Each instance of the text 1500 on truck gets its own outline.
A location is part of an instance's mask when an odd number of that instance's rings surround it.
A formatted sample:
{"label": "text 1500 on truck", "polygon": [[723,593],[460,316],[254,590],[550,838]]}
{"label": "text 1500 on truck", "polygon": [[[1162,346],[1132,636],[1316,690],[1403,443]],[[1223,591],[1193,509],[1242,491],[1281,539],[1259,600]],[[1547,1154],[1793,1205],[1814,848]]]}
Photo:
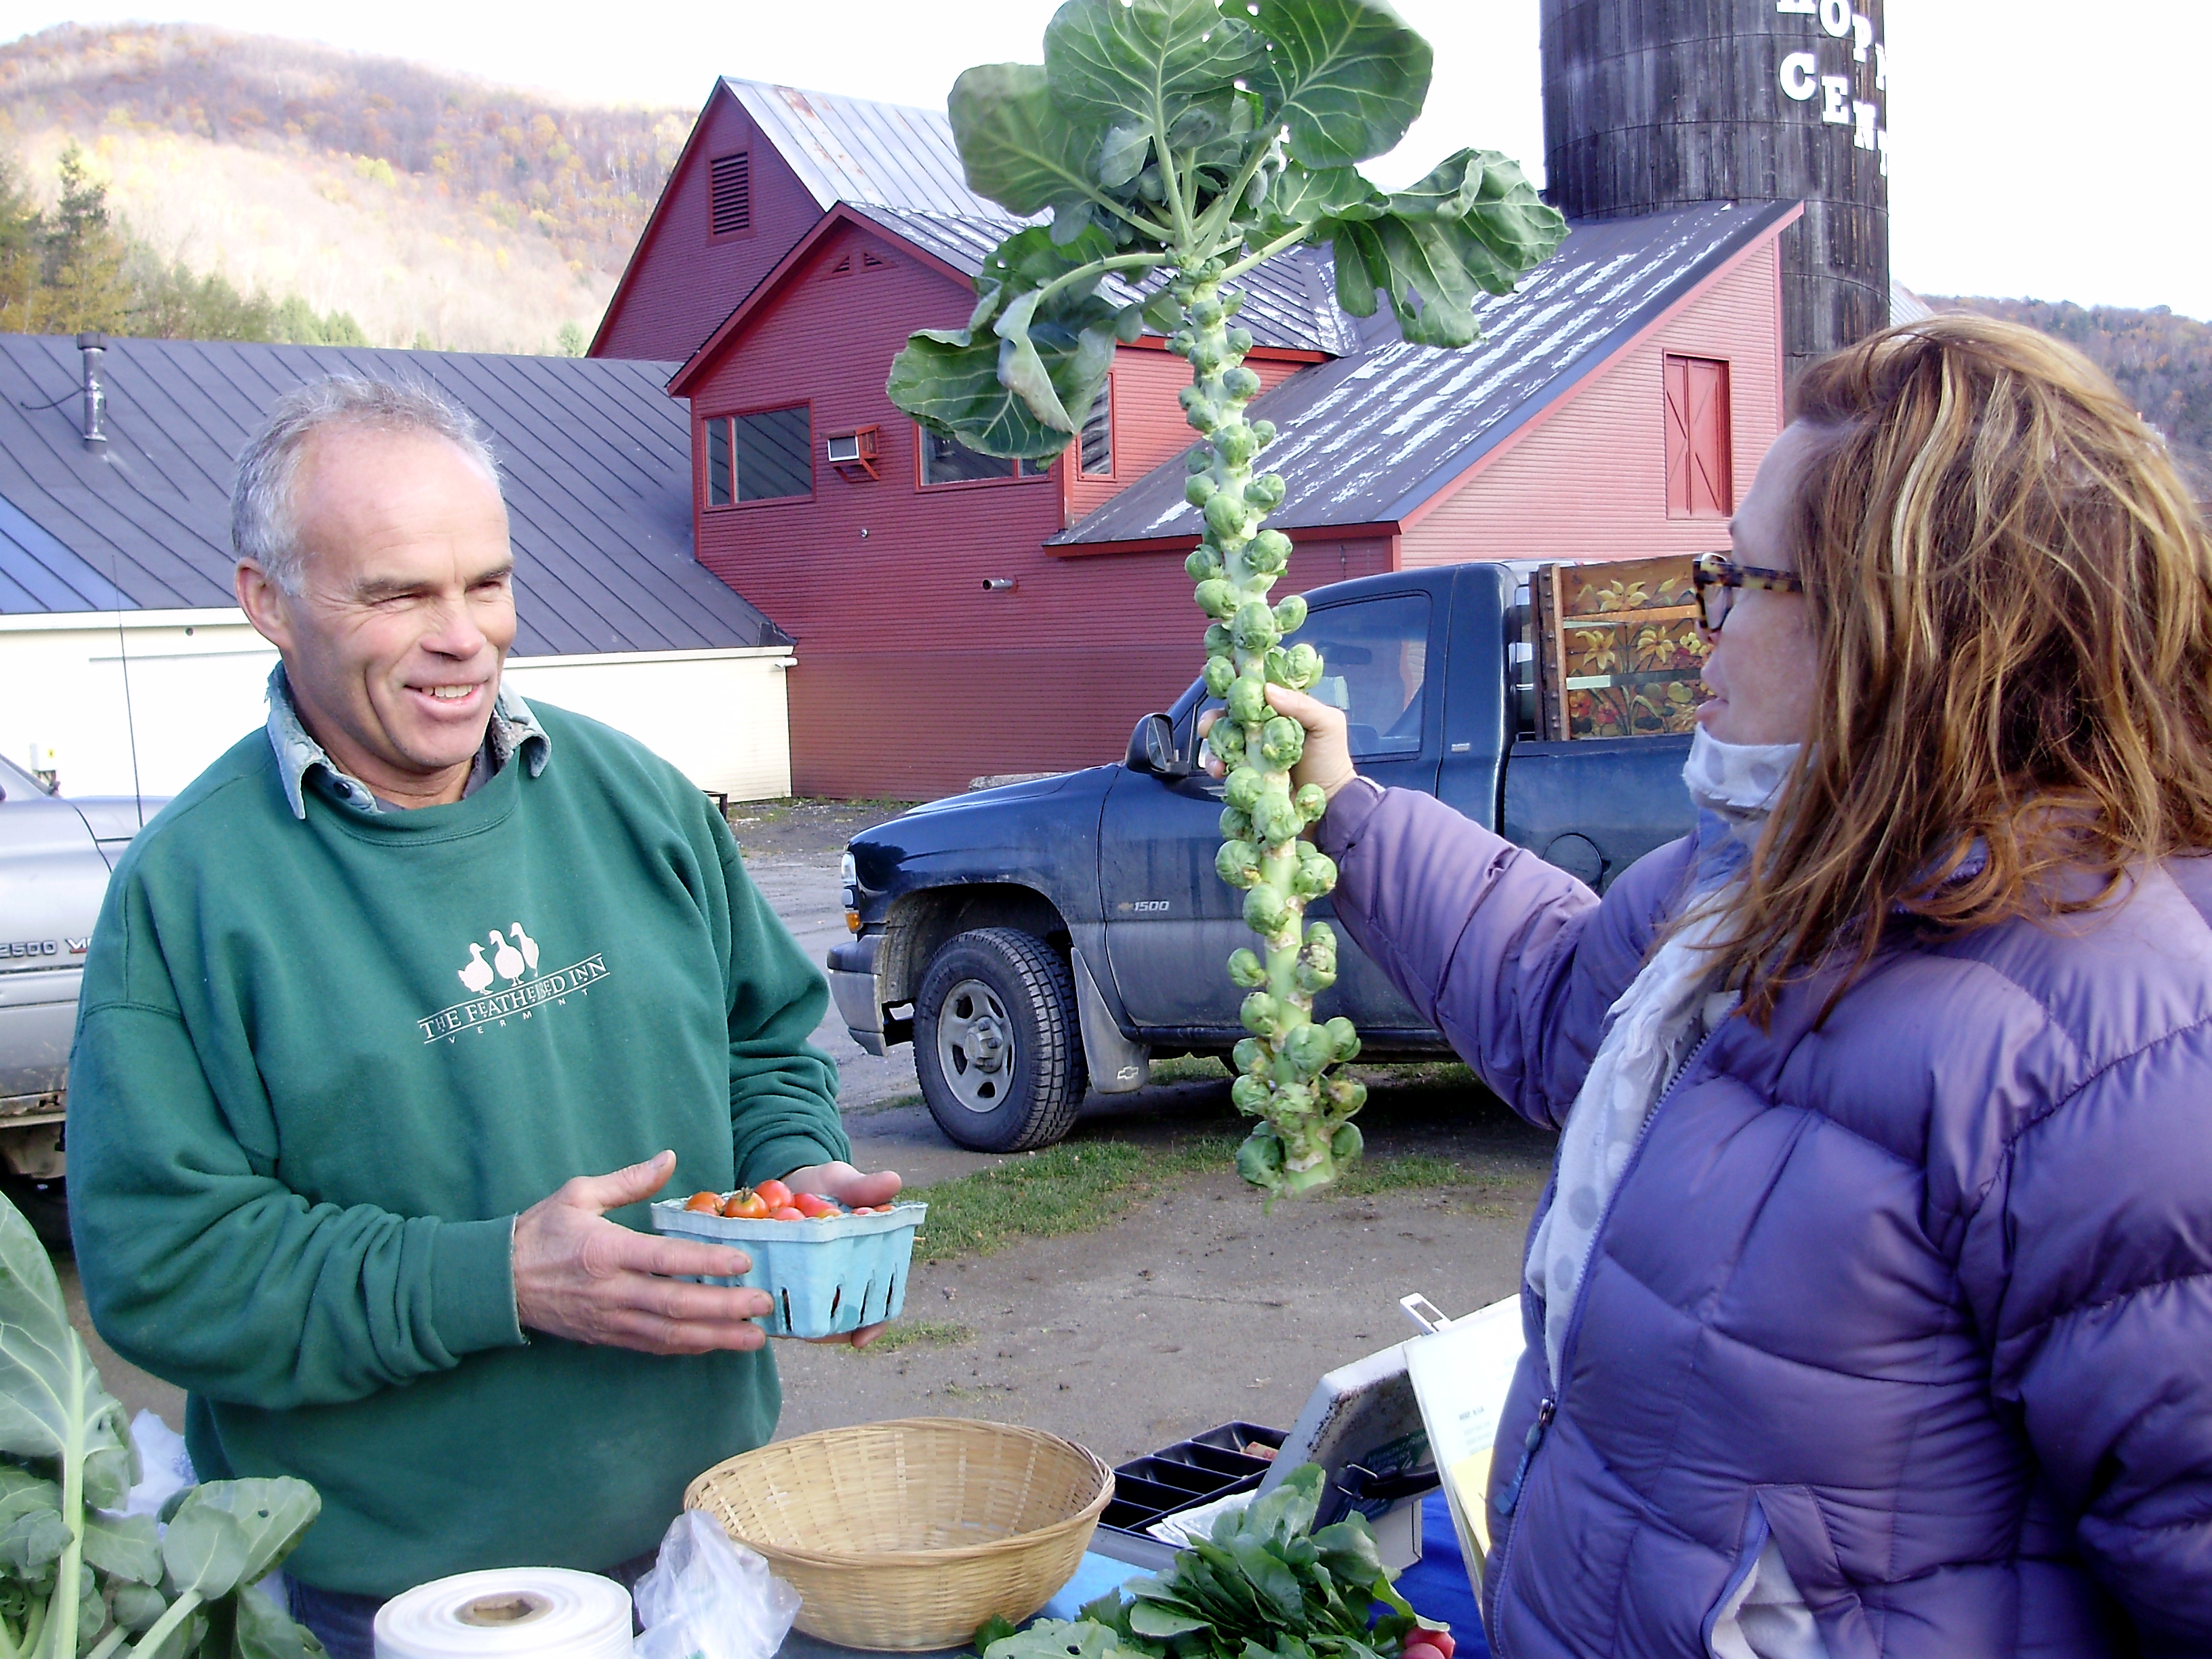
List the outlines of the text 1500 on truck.
{"label": "text 1500 on truck", "polygon": [[0,1184],[40,1233],[55,1237],[66,1227],[61,1197],[66,1076],[82,965],[113,864],[139,828],[166,800],[126,797],[64,799],[50,794],[33,774],[0,758]]}
{"label": "text 1500 on truck", "polygon": [[[829,954],[830,983],[850,1034],[869,1053],[911,1040],[922,1093],[939,1125],[960,1146],[992,1152],[1036,1148],[1065,1135],[1088,1088],[1119,1093],[1144,1086],[1154,1055],[1227,1053],[1244,1033],[1224,962],[1249,936],[1238,893],[1215,873],[1223,787],[1198,767],[1195,726],[1206,696],[1195,681],[1168,711],[1140,720],[1122,762],[958,796],[923,805],[852,839],[844,861],[845,908],[856,936]],[[1354,762],[1377,783],[1428,793],[1599,889],[1638,858],[1692,827],[1681,780],[1703,656],[1688,556],[1564,565],[1466,564],[1377,575],[1316,589],[1297,640],[1315,644],[1327,667],[1313,694],[1346,711]],[[1449,1042],[1347,939],[1334,986],[1318,1000],[1314,1017],[1350,1016],[1369,1060],[1447,1056]]]}

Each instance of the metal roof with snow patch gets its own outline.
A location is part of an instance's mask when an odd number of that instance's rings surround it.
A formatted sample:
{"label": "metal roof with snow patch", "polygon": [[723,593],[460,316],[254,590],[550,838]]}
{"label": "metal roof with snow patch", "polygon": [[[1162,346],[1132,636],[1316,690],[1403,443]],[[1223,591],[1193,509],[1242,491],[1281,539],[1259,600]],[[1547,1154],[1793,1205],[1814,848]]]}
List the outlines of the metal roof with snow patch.
{"label": "metal roof with snow patch", "polygon": [[[1281,435],[1264,454],[1265,469],[1282,473],[1289,491],[1269,524],[1286,529],[1397,522],[1457,479],[1492,448],[1575,386],[1707,276],[1802,210],[1794,204],[1708,204],[1643,217],[1578,223],[1557,253],[1510,295],[1486,298],[1474,307],[1484,338],[1464,350],[1410,345],[1400,339],[1387,301],[1360,326],[1358,350],[1301,372],[1250,405],[1250,416],[1274,421]],[[1202,521],[1184,499],[1185,467],[1178,455],[1048,541],[1048,545],[1113,544],[1197,538]]]}
{"label": "metal roof with snow patch", "polygon": [[81,353],[70,337],[0,335],[0,614],[233,607],[228,500],[235,455],[276,396],[326,373],[430,383],[469,408],[489,431],[500,464],[517,562],[518,656],[728,648],[790,643],[787,635],[693,558],[689,415],[661,390],[672,366],[659,362],[114,338],[103,355],[106,445],[88,450],[80,431]]}

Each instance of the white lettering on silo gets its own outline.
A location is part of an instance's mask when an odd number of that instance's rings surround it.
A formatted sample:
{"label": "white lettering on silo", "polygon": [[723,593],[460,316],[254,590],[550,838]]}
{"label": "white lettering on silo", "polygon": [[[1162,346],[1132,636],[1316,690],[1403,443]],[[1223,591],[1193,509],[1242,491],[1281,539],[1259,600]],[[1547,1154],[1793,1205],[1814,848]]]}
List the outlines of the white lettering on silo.
{"label": "white lettering on silo", "polygon": [[1849,125],[1852,118],[1850,109],[1850,80],[1847,76],[1823,76],[1819,78],[1823,96],[1822,120],[1829,124]]}
{"label": "white lettering on silo", "polygon": [[1873,21],[1869,16],[1854,12],[1850,20],[1853,42],[1853,57],[1855,61],[1863,63],[1868,60],[1869,48],[1873,42]]}
{"label": "white lettering on silo", "polygon": [[1851,0],[1820,0],[1820,18],[1822,27],[1829,35],[1840,39],[1851,33],[1853,12]]}
{"label": "white lettering on silo", "polygon": [[1854,147],[1871,151],[1877,149],[1876,129],[1879,105],[1869,102],[1854,101],[1851,106],[1855,122]]}
{"label": "white lettering on silo", "polygon": [[1811,100],[1818,89],[1817,58],[1812,52],[1787,54],[1782,60],[1780,79],[1781,88],[1790,99],[1802,102]]}
{"label": "white lettering on silo", "polygon": [[1777,0],[1777,13],[1812,15],[1817,13],[1817,0]]}

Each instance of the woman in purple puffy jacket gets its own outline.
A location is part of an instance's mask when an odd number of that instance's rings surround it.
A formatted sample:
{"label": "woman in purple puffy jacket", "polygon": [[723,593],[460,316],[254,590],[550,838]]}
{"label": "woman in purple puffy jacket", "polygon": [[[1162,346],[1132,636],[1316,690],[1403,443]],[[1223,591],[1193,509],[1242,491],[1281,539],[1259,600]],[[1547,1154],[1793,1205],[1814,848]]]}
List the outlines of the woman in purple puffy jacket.
{"label": "woman in purple puffy jacket", "polygon": [[1522,1300],[1528,1341],[1492,1475],[1486,1625],[1504,1659],[1717,1655],[1720,1659],[2212,1653],[2212,557],[2203,519],[2153,431],[2072,351],[2022,329],[1955,315],[1883,333],[1817,365],[1731,526],[1732,554],[1701,563],[1710,690],[1686,771],[1699,828],[1623,873],[1604,897],[1431,799],[1357,778],[1339,714],[1294,692],[1270,694],[1311,733],[1298,776],[1331,792],[1317,837],[1342,866],[1336,908],[1352,935],[1516,1111],[1561,1132],[1555,1178],[1530,1237]]}

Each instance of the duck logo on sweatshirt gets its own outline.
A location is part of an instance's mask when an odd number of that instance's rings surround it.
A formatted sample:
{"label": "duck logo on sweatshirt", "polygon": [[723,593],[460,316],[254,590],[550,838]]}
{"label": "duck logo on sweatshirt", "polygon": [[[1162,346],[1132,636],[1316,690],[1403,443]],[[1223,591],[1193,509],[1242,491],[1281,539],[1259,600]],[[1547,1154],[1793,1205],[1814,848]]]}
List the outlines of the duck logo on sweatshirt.
{"label": "duck logo on sweatshirt", "polygon": [[472,1028],[480,1035],[490,1025],[504,1026],[511,1018],[529,1018],[545,1004],[564,1005],[569,994],[587,994],[588,988],[610,974],[602,955],[594,953],[567,967],[539,973],[540,947],[517,921],[503,933],[495,927],[487,930],[485,943],[468,942],[465,962],[456,970],[456,977],[471,996],[418,1021],[426,1044],[443,1039],[449,1042]]}

